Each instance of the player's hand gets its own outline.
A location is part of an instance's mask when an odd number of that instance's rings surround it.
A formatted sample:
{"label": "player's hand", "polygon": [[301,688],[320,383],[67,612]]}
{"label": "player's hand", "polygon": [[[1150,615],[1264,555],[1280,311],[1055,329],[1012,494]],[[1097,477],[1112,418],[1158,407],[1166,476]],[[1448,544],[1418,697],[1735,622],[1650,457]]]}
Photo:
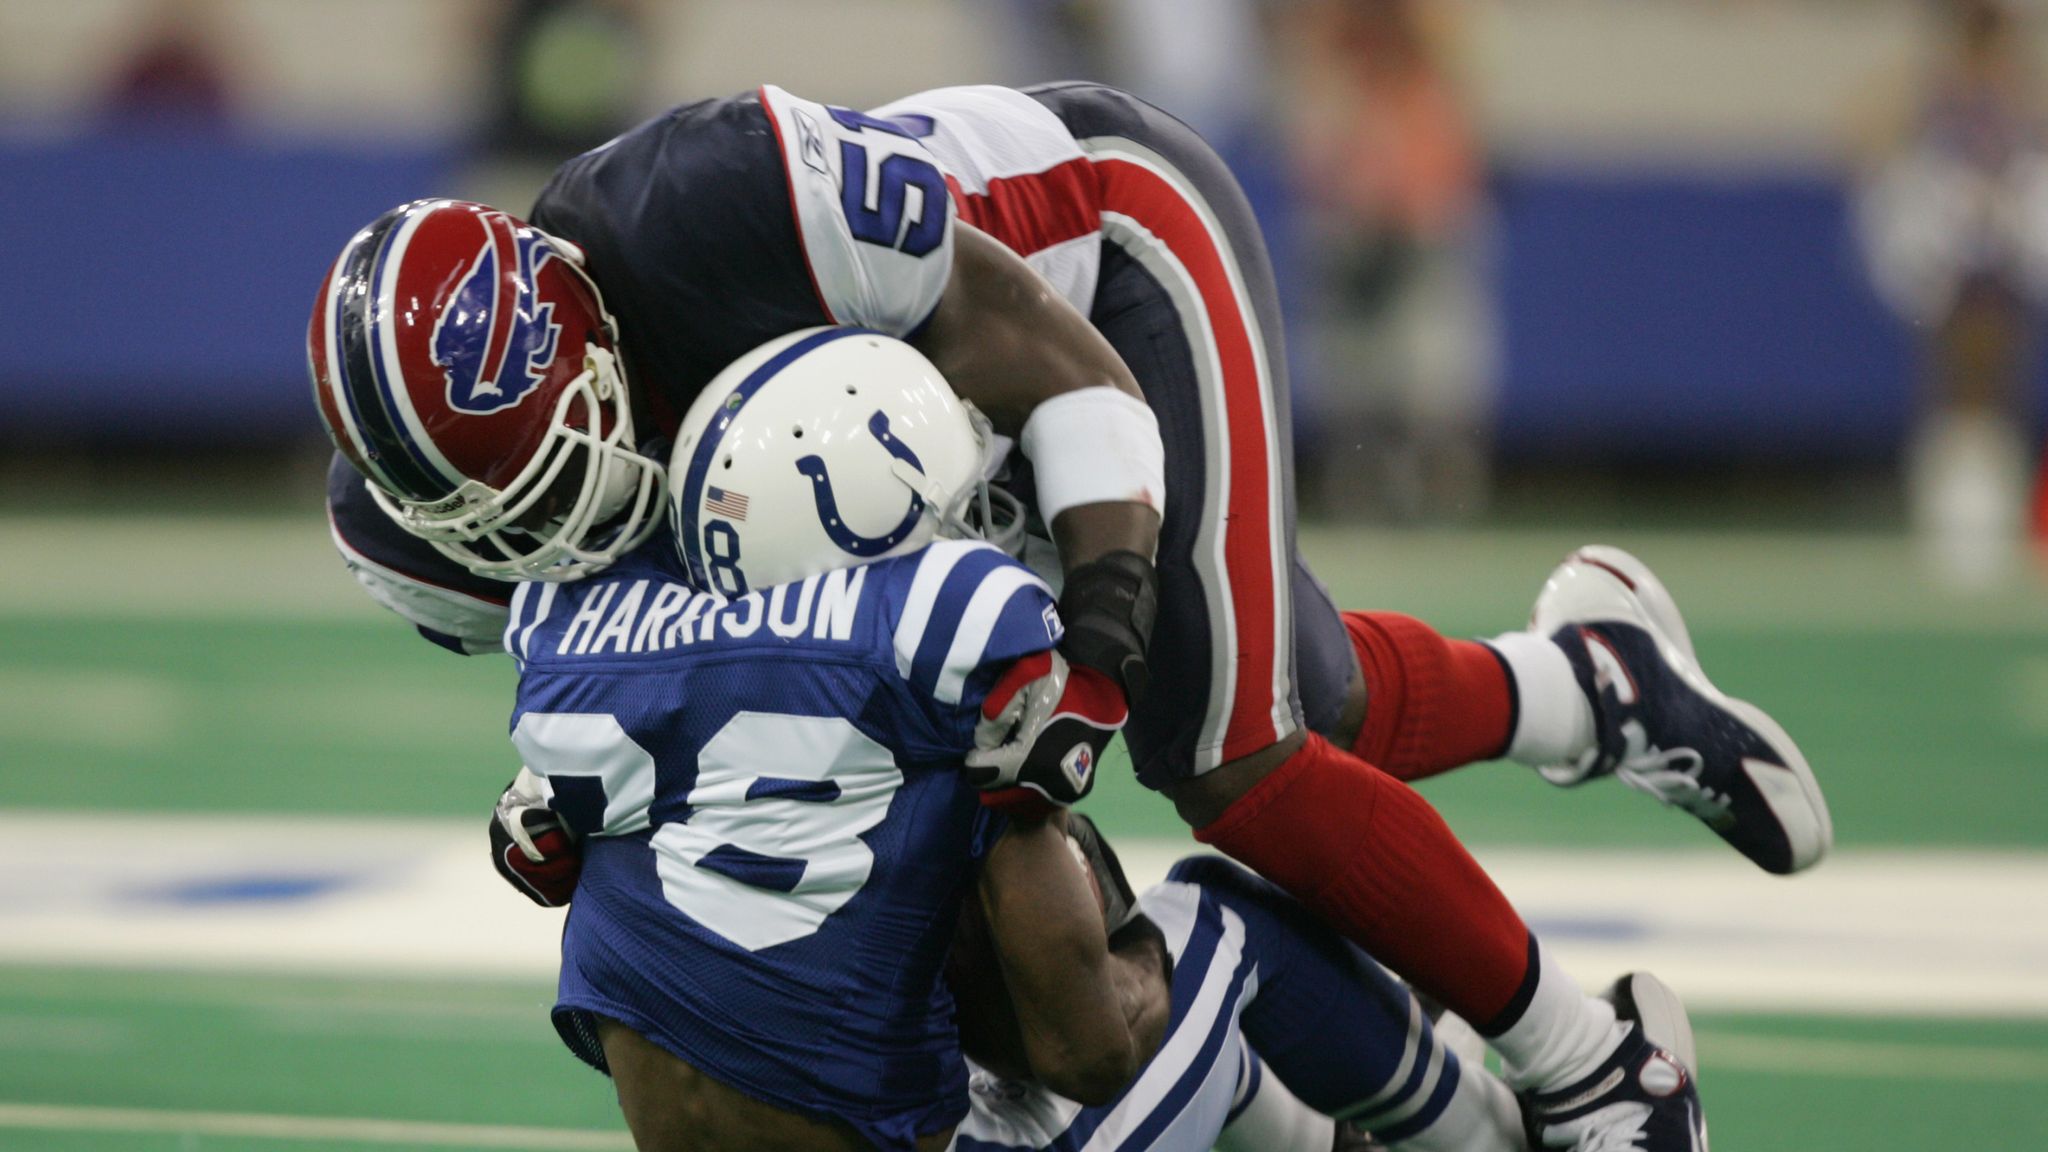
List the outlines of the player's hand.
{"label": "player's hand", "polygon": [[965,759],[967,781],[982,791],[984,805],[1014,814],[1039,815],[1076,803],[1092,789],[1097,760],[1127,719],[1124,695],[1109,677],[1090,667],[1072,665],[1057,651],[1037,653],[1018,660],[996,683],[985,700],[975,734],[976,748]]}
{"label": "player's hand", "polygon": [[493,862],[499,874],[516,889],[542,907],[560,907],[570,903],[582,864],[580,848],[573,833],[547,805],[540,778],[524,766],[496,803],[489,826]]}
{"label": "player's hand", "polygon": [[1128,702],[1141,701],[1149,680],[1147,649],[1157,611],[1158,577],[1153,562],[1132,551],[1114,551],[1080,566],[1066,575],[1058,607],[1066,631],[1059,647],[1072,664],[1093,669],[1108,677]]}
{"label": "player's hand", "polygon": [[1336,1123],[1333,1152],[1386,1152],[1385,1146],[1372,1137],[1369,1131],[1352,1120]]}

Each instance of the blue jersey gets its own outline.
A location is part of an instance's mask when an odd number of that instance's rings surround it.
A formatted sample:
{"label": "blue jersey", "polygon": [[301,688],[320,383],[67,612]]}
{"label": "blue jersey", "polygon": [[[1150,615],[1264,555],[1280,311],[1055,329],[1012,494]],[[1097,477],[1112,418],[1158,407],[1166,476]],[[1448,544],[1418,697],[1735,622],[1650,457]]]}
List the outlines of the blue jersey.
{"label": "blue jersey", "polygon": [[503,639],[522,671],[511,736],[531,769],[546,779],[552,807],[586,839],[584,867],[565,930],[556,1026],[581,1058],[604,1067],[590,1015],[622,1021],[714,1078],[779,1107],[848,1122],[881,1148],[904,1148],[966,1113],[966,1079],[940,969],[979,851],[983,808],[958,773],[989,685],[1015,658],[1051,648],[1062,634],[1051,593],[1035,575],[987,544],[943,541],[911,555],[724,600],[689,588],[665,533],[601,575],[578,583],[520,585]]}

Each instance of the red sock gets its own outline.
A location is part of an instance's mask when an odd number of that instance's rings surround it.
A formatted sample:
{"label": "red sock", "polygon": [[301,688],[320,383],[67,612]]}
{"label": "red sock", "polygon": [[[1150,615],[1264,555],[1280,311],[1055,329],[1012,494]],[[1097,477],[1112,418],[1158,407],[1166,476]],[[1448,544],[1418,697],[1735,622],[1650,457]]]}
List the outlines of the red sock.
{"label": "red sock", "polygon": [[1343,614],[1368,690],[1365,721],[1352,750],[1357,756],[1402,780],[1412,781],[1475,762],[1498,758],[1508,746],[1514,723],[1514,695],[1506,667],[1491,649],[1477,642],[1449,640],[1415,618],[1392,613],[1347,612]]}
{"label": "red sock", "polygon": [[2039,472],[2034,498],[2032,528],[2036,544],[2048,547],[2048,453],[2044,453]]}
{"label": "red sock", "polygon": [[1531,955],[1528,931],[1512,907],[1431,806],[1407,786],[1311,733],[1302,748],[1196,835],[1280,885],[1398,974],[1472,1022],[1494,1021],[1521,998]]}

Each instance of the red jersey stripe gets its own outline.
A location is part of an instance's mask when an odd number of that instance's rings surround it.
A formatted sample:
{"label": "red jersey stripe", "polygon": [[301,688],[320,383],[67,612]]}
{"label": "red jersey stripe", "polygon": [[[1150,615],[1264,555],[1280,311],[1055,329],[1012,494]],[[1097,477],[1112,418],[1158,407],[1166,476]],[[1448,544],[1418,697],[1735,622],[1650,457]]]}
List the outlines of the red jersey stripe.
{"label": "red jersey stripe", "polygon": [[967,193],[953,177],[948,177],[959,218],[997,239],[1019,255],[1027,256],[1070,240],[1100,233],[1100,192],[1094,167],[1085,157],[1077,157],[1042,172],[992,179],[985,193]]}
{"label": "red jersey stripe", "polygon": [[1198,212],[1173,185],[1140,164],[1104,156],[1093,163],[1100,187],[1100,210],[1125,215],[1152,233],[1182,264],[1200,295],[1221,367],[1224,419],[1230,432],[1228,504],[1224,509],[1224,561],[1230,584],[1236,638],[1234,694],[1225,726],[1222,759],[1227,762],[1272,744],[1280,736],[1275,725],[1274,640],[1278,607],[1274,574],[1275,532],[1271,505],[1277,467],[1268,454],[1265,382],[1261,379],[1251,331],[1240,308],[1226,262],[1231,259]]}

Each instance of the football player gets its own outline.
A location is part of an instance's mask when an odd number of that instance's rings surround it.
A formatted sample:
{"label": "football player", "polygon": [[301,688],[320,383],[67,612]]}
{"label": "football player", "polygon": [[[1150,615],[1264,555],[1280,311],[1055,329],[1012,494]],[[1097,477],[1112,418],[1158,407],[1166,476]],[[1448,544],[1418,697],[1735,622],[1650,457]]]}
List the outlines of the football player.
{"label": "football player", "polygon": [[[1818,861],[1831,840],[1825,805],[1797,748],[1762,712],[1721,695],[1701,675],[1655,578],[1619,552],[1576,554],[1552,578],[1534,630],[1484,644],[1450,641],[1409,617],[1337,611],[1294,553],[1287,396],[1272,275],[1248,207],[1225,167],[1191,130],[1136,99],[1092,84],[1020,90],[986,87],[937,90],[865,112],[811,102],[777,88],[680,107],[563,166],[525,222],[479,206],[427,200],[389,212],[348,242],[321,291],[308,335],[317,398],[340,451],[329,491],[337,539],[371,592],[453,647],[484,648],[503,620],[504,576],[572,577],[604,566],[644,536],[658,517],[659,463],[632,451],[639,433],[664,437],[718,368],[762,342],[819,324],[856,325],[912,341],[1017,446],[1015,490],[1058,551],[1067,660],[1104,676],[1132,707],[1127,739],[1141,779],[1166,793],[1199,838],[1248,863],[1491,1037],[1525,1092],[1639,1091],[1607,1065],[1640,1066],[1654,1046],[1551,964],[1497,889],[1405,780],[1505,754],[1568,784],[1611,774],[1685,808],[1766,869],[1790,873]],[[717,452],[690,461],[680,543],[697,587],[743,594],[752,492],[720,483]],[[814,518],[848,556],[871,558],[905,546],[905,525],[940,514],[883,427],[863,439],[898,464],[895,508],[873,522],[834,514],[848,487],[815,476]],[[1026,764],[989,752],[991,788],[1016,789]],[[1597,1139],[1558,1129],[1565,1147]]]}
{"label": "football player", "polygon": [[1527,1147],[1514,1096],[1497,1077],[1447,1044],[1411,994],[1362,953],[1276,888],[1219,856],[1189,857],[1175,865],[1166,881],[1134,897],[1113,850],[1084,815],[1074,813],[1067,825],[1102,900],[1112,950],[1163,973],[1145,992],[1167,1001],[1170,1021],[1157,1053],[1117,1099],[1090,1107],[1062,1097],[1031,1075],[999,965],[988,962],[982,908],[1005,910],[1001,898],[967,906],[947,969],[960,1009],[961,1045],[972,1061],[972,1110],[955,1138],[958,1152],[1006,1152],[1088,1148],[1108,1152],[1341,1152],[1371,1147],[1436,1152],[1514,1152]]}
{"label": "football player", "polygon": [[[554,1022],[571,1050],[613,1077],[628,1124],[642,1149],[769,1148],[794,1152],[938,1152],[967,1110],[967,1083],[941,967],[978,865],[1005,906],[989,909],[990,964],[1017,993],[1021,1054],[1034,1076],[1093,1103],[1107,1103],[1156,1047],[1165,1013],[1126,1011],[1148,1001],[1133,988],[1157,977],[1149,966],[1110,952],[1100,907],[1062,831],[1042,820],[998,817],[960,772],[987,717],[1026,706],[1058,713],[1035,737],[1099,753],[1125,718],[1105,677],[1070,670],[1055,647],[1064,633],[1048,586],[988,542],[943,539],[913,552],[726,596],[693,586],[673,540],[660,534],[583,581],[518,583],[500,639],[520,670],[511,737],[526,763],[491,824],[501,870],[539,902],[570,903]],[[881,411],[931,483],[971,491],[980,479],[980,443],[965,410],[908,345],[845,333],[776,368],[760,412],[803,413],[842,482],[876,488],[888,480],[887,455],[842,451],[847,432]],[[859,407],[834,402],[851,386],[869,393]]]}

